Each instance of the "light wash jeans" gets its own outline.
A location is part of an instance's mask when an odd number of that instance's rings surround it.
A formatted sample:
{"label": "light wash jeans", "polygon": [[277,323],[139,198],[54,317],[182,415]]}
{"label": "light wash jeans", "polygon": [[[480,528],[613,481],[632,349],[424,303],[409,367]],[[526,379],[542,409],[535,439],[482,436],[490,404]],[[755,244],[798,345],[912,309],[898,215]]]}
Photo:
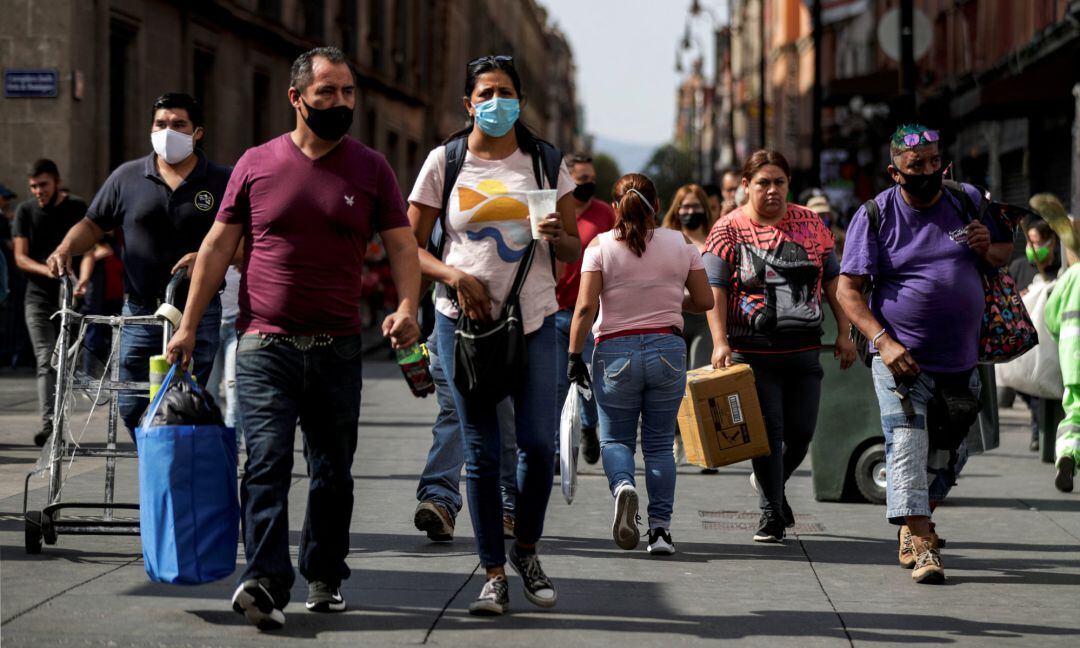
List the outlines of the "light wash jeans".
{"label": "light wash jeans", "polygon": [[677,413],[684,394],[686,379],[686,345],[682,337],[671,334],[633,335],[606,340],[595,346],[592,362],[593,392],[597,401],[602,462],[612,492],[621,481],[635,484],[635,453],[639,418],[649,501],[648,506],[649,528],[670,528],[676,484],[676,466],[671,450],[675,434]]}
{"label": "light wash jeans", "polygon": [[224,383],[224,421],[226,426],[237,428],[237,439],[242,438],[242,428],[237,420],[236,411],[236,350],[238,339],[235,324],[235,319],[222,319],[220,327],[220,346],[213,362],[213,368],[207,381],[207,391],[221,404],[221,387]]}
{"label": "light wash jeans", "polygon": [[[441,505],[456,517],[462,507],[460,488],[461,471],[465,461],[461,425],[440,356],[437,332],[433,331],[427,342],[430,359],[430,369],[436,389],[436,397],[439,409],[432,431],[433,442],[417,488],[417,501],[431,500]],[[513,402],[508,398],[497,404],[497,415],[501,441],[500,485],[504,512],[514,516],[516,497],[516,475],[518,459],[516,443]]]}
{"label": "light wash jeans", "polygon": [[[927,404],[934,388],[934,379],[924,372],[920,374],[908,394],[914,408],[914,417],[905,415],[901,401],[893,391],[896,386],[895,378],[878,355],[871,362],[874,385],[880,409],[881,423],[886,445],[887,499],[886,517],[894,524],[904,524],[905,516],[931,516],[930,501],[939,502],[945,499],[966,463],[968,456],[966,445],[961,443],[954,463],[948,451],[931,449],[926,422]],[[972,371],[969,387],[977,397],[980,393],[979,372]]]}

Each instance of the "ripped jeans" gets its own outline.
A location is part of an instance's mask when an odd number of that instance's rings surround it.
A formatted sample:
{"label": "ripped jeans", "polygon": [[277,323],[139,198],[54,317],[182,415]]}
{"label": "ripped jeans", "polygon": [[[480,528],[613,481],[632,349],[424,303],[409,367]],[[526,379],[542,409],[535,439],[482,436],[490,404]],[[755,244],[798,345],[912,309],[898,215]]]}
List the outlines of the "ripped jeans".
{"label": "ripped jeans", "polygon": [[[927,404],[934,389],[934,379],[924,372],[919,375],[908,394],[914,408],[914,416],[909,417],[905,414],[901,401],[893,391],[896,385],[894,377],[879,356],[874,356],[872,366],[873,381],[880,410],[882,430],[885,437],[887,482],[886,516],[892,524],[904,524],[907,516],[931,516],[930,502],[941,502],[947,496],[968,459],[967,445],[961,443],[954,461],[949,451],[931,449],[926,424]],[[978,371],[972,371],[969,387],[976,396],[981,392]]]}

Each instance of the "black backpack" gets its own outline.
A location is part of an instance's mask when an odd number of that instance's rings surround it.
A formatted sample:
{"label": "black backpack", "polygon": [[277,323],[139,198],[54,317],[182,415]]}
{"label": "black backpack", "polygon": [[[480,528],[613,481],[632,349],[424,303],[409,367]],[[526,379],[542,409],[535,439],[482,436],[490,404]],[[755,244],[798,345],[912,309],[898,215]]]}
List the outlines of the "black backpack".
{"label": "black backpack", "polygon": [[[986,191],[980,187],[975,186],[980,192],[980,200],[977,206],[959,182],[952,180],[943,180],[942,189],[960,203],[962,211],[962,218],[968,221],[981,219],[989,205]],[[849,338],[854,344],[860,359],[867,367],[871,366],[872,357],[869,351],[870,341],[851,323],[849,329]],[[880,232],[881,224],[880,209],[875,198],[864,202],[863,207],[868,219],[871,231]],[[873,277],[864,282],[863,291],[864,301],[869,304],[873,289]]]}

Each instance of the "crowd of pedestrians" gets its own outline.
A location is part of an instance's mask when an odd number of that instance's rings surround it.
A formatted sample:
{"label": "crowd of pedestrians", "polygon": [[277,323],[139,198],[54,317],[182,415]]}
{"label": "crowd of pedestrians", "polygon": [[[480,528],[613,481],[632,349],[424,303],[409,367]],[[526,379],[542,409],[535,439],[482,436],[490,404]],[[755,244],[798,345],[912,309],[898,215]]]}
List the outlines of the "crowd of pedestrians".
{"label": "crowd of pedestrians", "polygon": [[[123,267],[123,315],[154,313],[174,272],[191,271],[181,321],[168,345],[168,360],[191,367],[201,383],[224,386],[227,422],[241,429],[247,457],[240,486],[245,564],[230,604],[261,630],[281,628],[293,581],[287,509],[297,425],[302,433],[310,484],[298,555],[299,571],[308,583],[307,609],[317,612],[343,611],[353,493],[352,469],[362,391],[361,274],[370,239],[377,236],[385,249],[398,302],[380,327],[395,349],[410,347],[426,334],[439,411],[416,495],[415,526],[434,542],[453,541],[456,519],[466,501],[485,580],[468,609],[475,615],[505,614],[510,597],[506,563],[520,576],[527,601],[553,608],[559,597],[539,558],[556,460],[558,412],[571,389],[581,397],[582,453],[586,463],[601,461],[613,499],[612,542],[633,551],[642,538],[635,456],[639,434],[645,475],[647,552],[658,557],[675,553],[672,519],[676,494],[676,418],[690,368],[744,363],[752,367],[771,453],[753,460],[752,482],[762,513],[753,541],[779,543],[796,520],[784,488],[804,459],[814,433],[824,374],[820,358],[826,303],[838,327],[833,356],[843,370],[862,356],[871,368],[885,442],[888,479],[886,516],[898,529],[898,560],[918,582],[941,582],[944,570],[934,515],[969,458],[964,443],[940,443],[967,430],[957,420],[934,418],[934,400],[978,398],[979,329],[984,309],[983,275],[1011,262],[1014,232],[973,207],[986,199],[972,184],[944,183],[940,133],[923,126],[902,126],[889,140],[892,186],[862,206],[851,220],[839,255],[837,219],[820,193],[803,206],[790,202],[791,168],[780,151],[758,150],[714,185],[686,184],[668,198],[642,173],[617,179],[608,202],[596,198],[596,168],[585,154],[563,155],[519,118],[527,91],[510,56],[484,56],[467,63],[462,103],[467,125],[429,153],[406,200],[385,157],[348,135],[358,95],[347,57],[336,48],[317,48],[295,59],[287,97],[296,114],[294,129],[245,152],[233,169],[208,160],[198,147],[206,122],[199,104],[183,93],[164,94],[151,106],[150,154],[117,167],[89,204],[62,192],[60,171],[48,159],[35,162],[27,176],[33,199],[16,207],[13,228],[15,265],[29,278],[24,308],[37,363],[42,422],[34,440],[41,446],[52,434],[54,320],[60,276],[78,273],[78,290],[85,290],[97,261],[113,255],[115,234]],[[1069,491],[1080,452],[1080,385],[1069,367],[1056,483]],[[1050,278],[1061,268],[1055,232],[1034,220],[1025,227],[1028,265],[1013,263],[1014,273]],[[125,326],[119,354],[122,380],[146,381],[150,356],[161,349],[156,329]],[[1073,267],[1060,281],[1047,321],[1066,349],[1075,346],[1079,292]],[[466,358],[478,336],[506,335],[507,358]],[[147,399],[127,394],[119,405],[125,423],[134,430]],[[553,192],[550,214],[530,214],[529,191]],[[430,321],[418,321],[422,300],[433,299]]]}

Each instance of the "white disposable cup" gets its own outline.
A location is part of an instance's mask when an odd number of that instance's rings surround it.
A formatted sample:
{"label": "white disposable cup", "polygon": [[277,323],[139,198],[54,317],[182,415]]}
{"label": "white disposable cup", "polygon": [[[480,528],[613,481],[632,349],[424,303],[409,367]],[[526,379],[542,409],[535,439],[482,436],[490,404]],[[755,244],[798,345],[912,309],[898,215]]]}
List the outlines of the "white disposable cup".
{"label": "white disposable cup", "polygon": [[535,241],[542,238],[539,228],[541,223],[546,219],[549,214],[556,212],[557,204],[557,190],[553,189],[545,189],[541,190],[531,190],[525,192],[528,205],[532,237]]}

